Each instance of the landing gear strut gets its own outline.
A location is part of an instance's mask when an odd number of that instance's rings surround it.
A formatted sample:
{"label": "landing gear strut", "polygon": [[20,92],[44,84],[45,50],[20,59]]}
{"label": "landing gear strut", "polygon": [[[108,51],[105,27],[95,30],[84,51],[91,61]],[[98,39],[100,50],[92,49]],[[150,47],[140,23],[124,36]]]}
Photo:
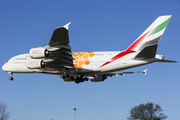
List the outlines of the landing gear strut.
{"label": "landing gear strut", "polygon": [[86,77],[81,76],[83,75],[77,75],[75,78],[75,83],[79,84],[81,82],[88,81],[88,78]]}
{"label": "landing gear strut", "polygon": [[10,79],[12,82],[13,78],[13,74],[14,73],[10,72],[9,73],[11,77],[9,77],[9,81]]}
{"label": "landing gear strut", "polygon": [[69,77],[69,73],[68,75],[65,71],[63,75],[60,75],[60,77],[64,79],[65,77]]}

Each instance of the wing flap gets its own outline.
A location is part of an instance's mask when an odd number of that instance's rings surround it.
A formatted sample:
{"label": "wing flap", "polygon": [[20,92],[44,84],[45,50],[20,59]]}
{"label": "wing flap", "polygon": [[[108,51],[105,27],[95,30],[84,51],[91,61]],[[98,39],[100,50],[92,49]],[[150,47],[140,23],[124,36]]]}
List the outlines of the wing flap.
{"label": "wing flap", "polygon": [[54,56],[56,57],[51,57],[51,59],[46,59],[42,60],[45,62],[47,68],[55,68],[61,70],[63,68],[74,68],[73,61],[74,57],[73,59],[72,55],[64,53],[59,53],[61,54]]}

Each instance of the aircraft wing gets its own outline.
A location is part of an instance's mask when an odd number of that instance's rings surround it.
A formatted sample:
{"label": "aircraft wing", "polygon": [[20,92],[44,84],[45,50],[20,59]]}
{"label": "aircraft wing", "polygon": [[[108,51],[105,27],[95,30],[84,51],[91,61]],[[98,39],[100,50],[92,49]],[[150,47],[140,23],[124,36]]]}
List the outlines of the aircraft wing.
{"label": "aircraft wing", "polygon": [[69,44],[68,27],[70,23],[67,24],[61,27],[59,27],[54,30],[48,45],[46,48],[49,53],[48,59],[46,59],[44,60],[46,68],[53,68],[57,70],[61,70],[65,68],[74,68],[73,61],[74,58],[72,56],[71,47],[67,44]]}
{"label": "aircraft wing", "polygon": [[52,46],[62,45],[66,45],[69,44],[68,28],[68,27],[70,23],[69,21],[69,23],[63,26],[64,27],[59,27],[55,29],[52,35],[48,45],[51,47]]}

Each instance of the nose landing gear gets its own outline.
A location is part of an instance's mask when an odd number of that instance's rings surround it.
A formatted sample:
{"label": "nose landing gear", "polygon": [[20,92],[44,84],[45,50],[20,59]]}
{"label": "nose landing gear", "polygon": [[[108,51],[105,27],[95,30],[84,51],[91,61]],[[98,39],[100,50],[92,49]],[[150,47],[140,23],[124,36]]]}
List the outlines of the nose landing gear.
{"label": "nose landing gear", "polygon": [[13,78],[13,73],[12,72],[8,72],[10,75],[9,80],[11,80],[12,82]]}

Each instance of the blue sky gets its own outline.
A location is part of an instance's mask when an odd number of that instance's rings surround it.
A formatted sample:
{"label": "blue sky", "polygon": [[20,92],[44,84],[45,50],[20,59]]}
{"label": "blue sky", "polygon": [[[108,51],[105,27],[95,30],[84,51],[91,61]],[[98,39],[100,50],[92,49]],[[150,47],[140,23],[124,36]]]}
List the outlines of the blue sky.
{"label": "blue sky", "polygon": [[[72,1],[68,0],[64,1],[34,0],[29,1],[19,0],[0,1],[0,35],[1,45],[0,49],[1,53],[0,62],[1,66],[13,56],[24,53],[28,53],[31,48],[43,46],[47,45],[54,29],[67,23],[71,22],[69,29],[70,46],[72,47],[72,51],[116,51],[125,50],[159,15],[173,15],[159,44],[157,54],[163,54],[168,59],[180,61],[179,50],[180,39],[179,35],[180,31],[180,0],[153,0],[149,1],[137,0],[127,0],[121,1],[113,0],[109,1],[101,0],[94,0],[88,1],[80,0]],[[73,108],[77,107],[77,120],[124,120],[129,116],[129,112],[131,108],[142,103],[152,102],[161,106],[164,113],[168,116],[167,120],[179,120],[180,106],[180,98],[179,94],[180,90],[180,68],[179,63],[172,64],[170,63],[155,63],[131,69],[132,70],[141,70],[148,69],[147,75],[139,74],[121,76],[109,78],[105,81],[100,83],[86,82],[79,84],[65,82],[58,76],[39,74],[14,74],[14,81],[8,81],[9,74],[0,69],[0,101],[6,103],[11,114],[10,120],[68,120],[73,119]]]}

